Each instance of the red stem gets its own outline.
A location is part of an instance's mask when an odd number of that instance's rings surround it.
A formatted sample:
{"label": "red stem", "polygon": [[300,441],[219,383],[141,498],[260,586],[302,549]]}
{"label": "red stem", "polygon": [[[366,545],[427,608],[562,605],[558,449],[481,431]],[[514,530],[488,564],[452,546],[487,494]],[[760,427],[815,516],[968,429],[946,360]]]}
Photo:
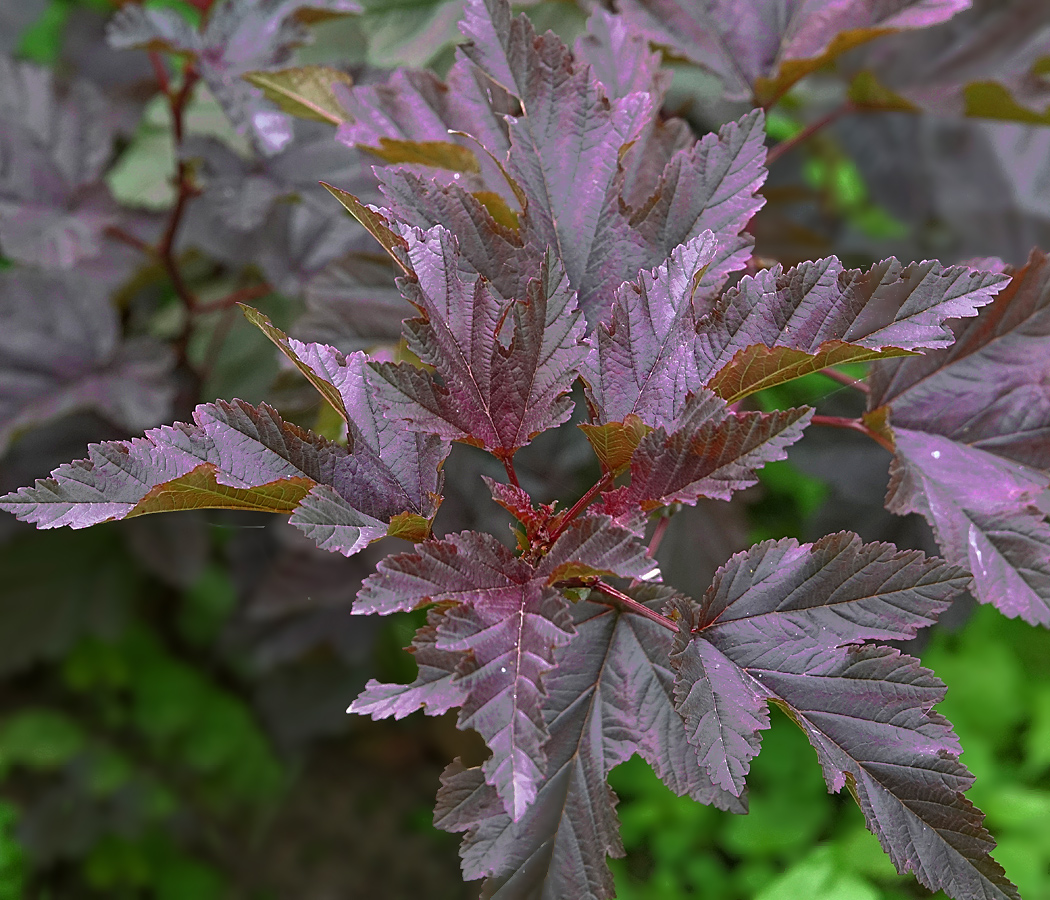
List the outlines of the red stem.
{"label": "red stem", "polygon": [[870,428],[861,420],[842,417],[819,415],[814,415],[811,420],[812,424],[853,430],[864,434],[891,452],[895,452],[893,445],[887,438]]}
{"label": "red stem", "polygon": [[145,255],[152,257],[156,257],[157,253],[156,248],[122,228],[118,226],[108,226],[104,232],[106,236],[132,247]]}
{"label": "red stem", "polygon": [[162,93],[171,98],[170,80],[168,72],[162,58],[158,52],[154,50],[149,50],[148,56]]}
{"label": "red stem", "polygon": [[822,370],[822,374],[841,384],[851,387],[866,394],[870,391],[869,386],[864,382],[854,378],[845,373],[830,368]]}
{"label": "red stem", "polygon": [[768,167],[795,148],[806,141],[842,116],[855,111],[855,106],[851,101],[847,100],[826,115],[809,124],[792,137],[777,144],[768,151],[766,159],[766,166]]}
{"label": "red stem", "polygon": [[648,555],[654,558],[657,550],[669,526],[670,520],[670,516],[665,515],[658,521],[655,529],[648,546]]}
{"label": "red stem", "polygon": [[513,486],[520,489],[520,485],[514,468],[512,456],[499,456],[504,466],[510,482]]}
{"label": "red stem", "polygon": [[606,473],[566,512],[560,523],[550,537],[551,544],[565,531],[569,524],[595,497],[599,493],[607,488],[613,481],[612,473]]}
{"label": "red stem", "polygon": [[603,581],[600,580],[590,586],[595,590],[605,594],[619,601],[630,611],[649,619],[676,634],[679,630],[677,624],[670,619],[653,610]]}

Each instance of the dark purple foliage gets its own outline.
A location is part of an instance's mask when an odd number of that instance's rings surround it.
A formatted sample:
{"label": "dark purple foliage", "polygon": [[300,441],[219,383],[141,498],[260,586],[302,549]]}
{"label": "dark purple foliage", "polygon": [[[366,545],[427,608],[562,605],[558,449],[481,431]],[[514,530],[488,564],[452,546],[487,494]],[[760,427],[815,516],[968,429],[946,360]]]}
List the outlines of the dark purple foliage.
{"label": "dark purple foliage", "polygon": [[[865,43],[841,64],[873,79],[915,44],[938,48],[896,87],[918,103],[924,86],[954,97],[972,76],[952,64],[982,22],[1042,23],[1031,3],[991,6],[959,0],[622,1],[619,15],[596,9],[574,50],[499,0],[466,0],[462,44],[446,77],[401,70],[356,84],[342,71],[281,72],[314,18],[355,12],[351,0],[221,0],[195,30],[171,9],[126,4],[108,26],[112,46],[166,50],[185,58],[184,78],[201,76],[256,151],[249,158],[210,138],[180,138],[175,222],[148,252],[185,300],[177,256],[203,246],[218,261],[252,262],[271,291],[305,292],[308,311],[289,336],[255,308],[241,308],[327,403],[308,431],[267,405],[237,400],[197,404],[192,420],[89,446],[87,456],[1,498],[0,507],[41,528],[85,526],[162,511],[210,508],[279,512],[321,548],[350,556],[390,535],[416,546],[381,559],[357,592],[353,613],[382,615],[430,607],[410,647],[419,671],[411,684],[368,683],[349,710],[378,719],[459,709],[458,727],[480,733],[493,754],[477,769],[452,762],[442,779],[434,823],[463,835],[463,873],[495,898],[611,898],[614,886],[605,858],[622,854],[609,771],[639,753],[674,793],[744,813],[748,774],[775,703],[807,734],[832,792],[847,786],[896,867],[957,898],[1017,898],[965,793],[972,782],[950,724],[933,709],[945,687],[915,659],[871,642],[911,640],[967,588],[1008,614],[1050,626],[1050,528],[1039,502],[1050,484],[1050,262],[1038,251],[1015,273],[997,261],[959,265],[886,259],[861,271],[832,256],[787,267],[753,255],[752,219],[765,203],[765,118],[759,107],[697,140],[687,123],[661,111],[671,80],[651,42],[689,58],[722,78],[727,95],[771,104],[804,75]],[[104,269],[134,274],[113,246],[135,247],[156,223],[121,212],[101,182],[116,135],[97,90],[78,82],[62,93],[40,69],[0,60],[0,246],[21,268],[0,274],[0,449],[23,427],[87,408],[132,431],[153,425],[184,397],[170,370],[189,367],[186,333],[169,349],[147,334],[124,339]],[[813,543],[768,540],[730,558],[698,602],[661,583],[650,520],[748,488],[814,424],[847,425],[894,451],[887,508],[927,517],[947,560],[838,532]],[[759,411],[744,404],[751,393],[844,363],[873,361],[867,414],[847,422],[805,408]],[[572,504],[539,496],[520,464],[576,412],[597,481]],[[513,518],[514,543],[474,529],[435,535],[455,441],[484,451],[463,464],[471,491]],[[327,113],[299,123],[240,76],[258,70],[308,111],[322,93]],[[1036,96],[1027,74],[989,50],[972,68],[1022,98]],[[333,194],[380,244],[364,243]],[[63,643],[45,635],[27,658]],[[24,315],[31,292],[41,295],[36,317]]]}

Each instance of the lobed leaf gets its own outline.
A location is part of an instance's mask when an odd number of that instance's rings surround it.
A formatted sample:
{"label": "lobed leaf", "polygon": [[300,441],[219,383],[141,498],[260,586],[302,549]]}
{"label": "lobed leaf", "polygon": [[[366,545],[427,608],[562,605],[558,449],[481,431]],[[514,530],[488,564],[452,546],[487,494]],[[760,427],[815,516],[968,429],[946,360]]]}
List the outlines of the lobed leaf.
{"label": "lobed leaf", "polygon": [[611,516],[622,524],[637,526],[639,515],[673,503],[695,504],[700,497],[728,500],[732,493],[757,482],[755,470],[768,462],[784,458],[786,448],[799,439],[811,416],[809,409],[795,409],[767,414],[753,412],[732,414],[718,397],[708,392],[690,396],[674,429],[658,428],[643,436],[631,460],[629,484],[606,494],[596,509]]}
{"label": "lobed leaf", "polygon": [[1006,276],[959,266],[946,268],[935,262],[914,263],[903,267],[894,257],[877,264],[867,271],[844,270],[835,256],[820,261],[804,263],[785,272],[779,265],[753,277],[745,276],[737,286],[726,293],[712,312],[700,324],[694,353],[699,374],[705,383],[731,362],[737,353],[753,345],[788,348],[816,356],[828,352],[827,341],[841,341],[870,350],[914,350],[949,346],[954,337],[945,320],[952,317],[972,316],[1006,285]]}
{"label": "lobed leaf", "polygon": [[[419,544],[415,552],[386,558],[365,582],[353,607],[354,613],[389,613],[429,603],[456,603],[434,617],[435,649],[460,654],[450,686],[464,692],[459,727],[477,729],[494,752],[483,768],[486,782],[495,788],[508,814],[517,822],[526,812],[545,773],[547,731],[542,711],[546,695],[542,679],[553,668],[553,650],[568,643],[575,635],[567,602],[550,583],[570,566],[613,572],[626,578],[643,574],[652,566],[643,546],[630,533],[611,526],[607,519],[589,518],[572,523],[534,567],[488,535],[466,532],[442,541]],[[366,703],[374,716],[396,708],[378,702],[379,696],[389,696],[398,709],[407,709],[404,690],[375,687]],[[409,696],[426,703],[429,695],[417,691]]]}
{"label": "lobed leaf", "polygon": [[[506,459],[536,435],[566,420],[572,407],[567,395],[587,350],[583,343],[583,324],[557,260],[549,260],[530,282],[524,298],[508,304],[492,292],[485,280],[460,274],[458,249],[452,236],[439,225],[427,232],[407,231],[408,257],[416,278],[402,283],[404,294],[423,315],[404,322],[409,348],[425,363],[434,366],[436,375],[404,364],[376,363],[373,370],[391,387],[383,394],[393,416],[406,420],[413,429],[480,446]],[[505,321],[510,335],[507,345],[500,341]]]}
{"label": "lobed leaf", "polygon": [[1050,483],[1050,456],[1046,449],[1046,436],[1050,431],[1050,405],[1041,384],[1047,377],[1046,361],[1050,344],[1050,263],[1043,254],[1034,251],[1027,266],[1015,273],[1008,287],[975,319],[954,325],[955,344],[911,360],[878,363],[872,374],[871,413],[887,412],[896,450],[886,507],[895,513],[919,512],[931,523],[945,556],[974,572],[976,598],[1033,623],[1050,624],[1050,527],[1034,503]]}
{"label": "lobed leaf", "polygon": [[[487,877],[482,896],[507,898],[548,897],[612,898],[614,885],[604,857],[623,855],[615,812],[616,799],[605,780],[610,770],[639,752],[676,794],[742,812],[742,803],[713,785],[702,772],[673,707],[672,676],[666,660],[672,639],[670,633],[643,617],[581,601],[572,608],[576,635],[570,645],[555,651],[556,666],[547,679],[549,699],[544,710],[550,733],[547,768],[533,803],[518,822],[505,813],[492,787],[484,781],[481,769],[465,769],[457,759],[443,774],[434,821],[444,831],[466,832],[461,851],[465,878]],[[630,590],[637,599],[656,610],[675,594],[665,587],[643,586]]]}
{"label": "lobed leaf", "polygon": [[700,605],[677,599],[670,607],[680,626],[671,660],[676,672],[675,697],[692,742],[701,752],[701,761],[716,783],[738,793],[768,721],[765,702],[774,702],[799,724],[816,750],[830,791],[850,787],[868,823],[899,870],[913,870],[923,885],[959,897],[1018,897],[1016,890],[988,854],[994,844],[980,823],[983,817],[962,795],[974,779],[957,760],[961,749],[948,723],[931,709],[944,695],[944,686],[914,660],[888,648],[850,646],[868,639],[907,639],[932,622],[966,583],[965,571],[914,551],[899,551],[887,544],[862,544],[857,536],[842,533],[802,547],[792,540],[768,541],[734,557],[718,573]]}
{"label": "lobed leaf", "polygon": [[[426,491],[427,480],[439,484],[438,464],[444,453],[436,447],[409,460],[407,472],[404,455],[386,464],[366,438],[349,450],[284,422],[271,407],[221,401],[196,407],[193,424],[177,424],[147,431],[145,438],[91,445],[88,458],[62,466],[49,477],[0,499],[0,506],[43,529],[65,525],[76,528],[151,512],[203,508],[234,508],[293,513],[291,522],[330,549],[350,555],[388,532],[384,521],[407,508],[431,517],[436,508],[436,492]],[[405,477],[418,464],[415,485]]]}

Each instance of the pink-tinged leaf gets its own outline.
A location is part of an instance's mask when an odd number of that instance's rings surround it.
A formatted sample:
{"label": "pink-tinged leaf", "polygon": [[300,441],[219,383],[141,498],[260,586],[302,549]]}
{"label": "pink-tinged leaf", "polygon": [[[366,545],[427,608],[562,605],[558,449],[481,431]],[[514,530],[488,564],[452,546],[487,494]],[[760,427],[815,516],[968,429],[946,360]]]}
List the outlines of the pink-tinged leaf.
{"label": "pink-tinged leaf", "polygon": [[411,684],[384,684],[371,679],[346,712],[371,716],[375,721],[392,716],[398,720],[422,708],[427,715],[440,715],[464,703],[467,693],[465,685],[455,679],[465,657],[458,652],[437,649],[437,628],[445,614],[438,610],[431,610],[428,615],[428,623],[419,629],[407,650],[413,655],[418,667],[417,677]]}
{"label": "pink-tinged leaf", "polygon": [[[631,225],[648,249],[648,260],[637,268],[659,264],[678,246],[709,230],[715,234],[718,249],[695,292],[694,303],[699,314],[707,313],[730,273],[742,269],[751,255],[753,240],[743,230],[766,201],[758,192],[767,177],[764,116],[761,110],[753,110],[735,122],[730,122],[696,142],[679,149],[670,157],[652,191],[638,209],[631,211]],[[634,277],[632,272],[620,280]]]}
{"label": "pink-tinged leaf", "polygon": [[[528,286],[524,299],[508,303],[497,296],[483,279],[461,275],[455,241],[446,230],[437,225],[428,232],[409,231],[409,258],[417,280],[403,282],[404,293],[423,315],[405,322],[409,346],[421,360],[435,367],[436,375],[407,365],[377,364],[373,368],[391,388],[385,392],[391,415],[406,420],[413,429],[471,443],[507,458],[541,432],[563,422],[570,414],[571,402],[567,396],[587,349],[583,342],[583,322],[557,260],[548,260]],[[510,342],[500,340],[506,322]]]}
{"label": "pink-tinged leaf", "polygon": [[678,502],[692,505],[701,497],[728,500],[732,493],[757,482],[756,470],[766,463],[785,458],[786,448],[799,439],[811,416],[810,409],[794,409],[766,414],[754,412],[731,413],[719,398],[706,391],[689,399],[680,418],[671,431],[661,427],[643,437],[631,460],[631,483],[605,495],[596,511],[610,515],[623,524],[637,525],[641,514]]}
{"label": "pink-tinged leaf", "polygon": [[879,363],[873,372],[869,404],[872,412],[887,411],[897,453],[886,506],[896,513],[919,512],[932,524],[945,556],[974,572],[976,598],[1033,623],[1050,624],[1050,527],[1034,503],[1050,483],[1050,457],[1046,439],[1050,431],[1050,404],[1046,391],[1050,370],[1050,264],[1045,255],[1034,251],[1028,265],[1016,273],[1008,287],[976,319],[955,323],[955,344],[909,360]]}
{"label": "pink-tinged leaf", "polygon": [[607,519],[588,518],[571,524],[535,567],[487,535],[467,532],[439,542],[424,542],[414,552],[386,558],[365,582],[354,605],[354,613],[389,613],[429,603],[456,603],[436,621],[436,649],[460,653],[465,661],[453,683],[465,691],[459,726],[478,730],[494,752],[484,767],[486,781],[495,787],[508,813],[516,821],[524,815],[545,772],[547,731],[542,712],[545,696],[543,678],[553,667],[553,651],[571,640],[574,633],[567,601],[549,583],[569,564],[629,577],[641,575],[653,565],[643,546],[629,533],[611,525]]}
{"label": "pink-tinged leaf", "polygon": [[416,504],[433,516],[438,498],[425,490],[421,472],[437,484],[436,466],[444,454],[437,450],[437,462],[422,455],[409,461],[409,469],[422,463],[427,467],[416,471],[416,484],[399,483],[397,467],[406,463],[400,456],[388,467],[365,441],[349,450],[285,422],[269,406],[220,402],[197,406],[193,422],[149,430],[143,438],[90,445],[89,458],[62,466],[49,477],[0,499],[0,507],[43,528],[67,526],[79,528],[109,520],[174,509],[233,508],[292,513],[292,522],[329,549],[349,555],[387,533],[386,521]]}
{"label": "pink-tinged leaf", "polygon": [[944,686],[914,660],[887,648],[852,646],[868,639],[907,639],[934,620],[966,585],[966,571],[915,551],[900,551],[888,544],[862,544],[857,536],[841,533],[802,547],[790,539],[761,544],[733,557],[718,573],[700,605],[680,600],[671,605],[680,629],[671,661],[676,670],[675,697],[693,743],[700,749],[703,763],[715,779],[737,791],[758,748],[758,733],[768,725],[764,703],[775,702],[801,727],[817,751],[830,791],[850,787],[872,829],[899,871],[913,870],[924,885],[956,897],[1017,898],[1016,890],[988,854],[994,844],[981,825],[982,815],[962,795],[974,780],[958,760],[961,748],[948,723],[931,709],[944,695]]}
{"label": "pink-tinged leaf", "polygon": [[106,286],[85,275],[15,267],[0,273],[0,454],[19,431],[77,410],[93,410],[127,429],[136,431],[156,424],[168,417],[176,389],[170,377],[174,359],[168,348],[151,339],[142,337],[121,341],[118,311],[112,306]]}
{"label": "pink-tinged leaf", "polygon": [[867,271],[844,270],[835,256],[786,270],[778,266],[744,278],[726,294],[700,326],[695,351],[697,369],[705,381],[731,362],[737,352],[755,344],[799,350],[816,355],[827,341],[841,341],[871,350],[895,349],[910,350],[947,347],[955,338],[945,322],[950,318],[976,315],[976,310],[990,302],[1009,280],[1005,275],[979,272],[967,266],[943,267],[937,262],[914,263],[903,267],[894,257],[877,264]]}
{"label": "pink-tinged leaf", "polygon": [[626,26],[622,17],[613,15],[600,7],[595,7],[586,24],[586,33],[579,37],[574,46],[574,57],[590,65],[595,78],[603,85],[607,98],[618,99],[637,92],[647,92],[659,97],[664,95],[671,82],[671,73],[661,68],[660,54],[652,51],[642,35],[633,32]]}
{"label": "pink-tinged leaf", "polygon": [[588,399],[602,423],[623,421],[629,415],[636,416],[648,425],[668,427],[681,415],[688,391],[697,386],[690,351],[696,338],[696,318],[693,297],[717,249],[713,233],[706,231],[689,242],[675,249],[663,264],[650,272],[640,272],[637,283],[625,283],[616,292],[609,321],[598,326],[595,337],[597,349],[582,374],[588,385]]}
{"label": "pink-tinged leaf", "polygon": [[799,79],[856,46],[893,32],[937,25],[970,6],[971,0],[895,0],[876,2],[869,0],[811,0],[805,3],[788,0],[719,0],[693,5],[679,0],[623,0],[621,8],[630,25],[657,43],[669,47],[720,77],[727,97],[737,99],[755,98],[770,105]]}
{"label": "pink-tinged leaf", "polygon": [[[465,833],[461,854],[466,879],[487,878],[483,895],[516,898],[539,897],[612,898],[613,881],[604,859],[623,854],[615,808],[616,799],[605,780],[610,770],[639,752],[675,793],[739,812],[745,808],[740,801],[713,785],[698,765],[694,749],[686,742],[682,723],[673,706],[673,677],[667,662],[673,636],[648,619],[582,601],[573,607],[576,635],[569,646],[555,651],[556,667],[546,679],[549,697],[544,710],[550,728],[547,768],[534,802],[517,823],[506,814],[494,789],[485,782],[481,768],[466,769],[457,761],[445,770],[434,821],[443,830]],[[656,610],[675,594],[664,587],[644,586],[631,590],[635,598]]]}

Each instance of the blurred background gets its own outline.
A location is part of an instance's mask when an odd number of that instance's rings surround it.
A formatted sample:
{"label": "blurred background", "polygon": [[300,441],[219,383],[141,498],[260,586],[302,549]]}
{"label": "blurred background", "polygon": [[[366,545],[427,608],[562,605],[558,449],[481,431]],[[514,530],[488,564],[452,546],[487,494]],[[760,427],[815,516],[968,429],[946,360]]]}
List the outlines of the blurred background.
{"label": "blurred background", "polygon": [[[0,900],[94,898],[325,900],[477,897],[478,888],[460,881],[456,837],[433,829],[431,815],[440,770],[456,755],[476,764],[486,753],[478,738],[456,730],[454,716],[375,723],[343,712],[367,680],[410,681],[416,667],[404,651],[420,617],[350,618],[356,588],[384,554],[407,546],[389,538],[350,560],[321,552],[289,525],[271,518],[220,511],[146,517],[80,531],[37,531],[0,517]],[[119,4],[110,0],[0,0],[0,109],[0,494],[32,482],[99,440],[129,437],[219,397],[271,402],[286,418],[325,433],[334,429],[308,386],[233,305],[247,300],[295,335],[352,349],[393,346],[405,311],[386,259],[316,183],[324,179],[374,202],[369,160],[320,123],[295,122],[295,140],[277,152],[260,153],[203,81],[187,96],[179,157],[163,78],[177,91],[178,60],[108,48],[103,29]],[[827,125],[772,163],[764,208],[755,219],[756,255],[790,264],[833,254],[858,267],[889,256],[950,262],[992,255],[1020,265],[1034,244],[1050,250],[1050,127],[1050,84],[1027,84],[1027,105],[904,108],[886,92],[861,111],[843,110],[843,97],[873,65],[894,73],[923,49],[902,41],[869,45],[806,77],[768,111],[770,146],[827,117]],[[828,796],[813,752],[800,732],[776,711],[750,778],[751,814],[740,818],[672,795],[637,757],[612,773],[627,856],[612,863],[622,900],[884,900],[930,896],[909,877],[898,877],[849,796]],[[970,793],[1000,844],[995,854],[1027,900],[1050,900],[1050,635],[965,599],[910,648],[950,686],[941,710],[955,725],[977,783]],[[761,483],[730,503],[709,502],[675,515],[659,553],[666,581],[699,598],[718,565],[754,541],[789,535],[808,541],[839,529],[936,553],[924,521],[891,516],[882,507],[890,455],[858,434],[813,428],[784,461],[762,469]],[[462,0],[365,0],[363,14],[322,20],[273,58],[241,69],[320,62],[341,67],[359,83],[377,83],[395,66],[444,70],[452,63]],[[590,450],[574,429],[560,429],[521,452],[522,485],[543,500],[577,497],[594,479]],[[716,78],[673,54],[666,109],[701,135],[749,110],[750,101],[726,101]],[[507,519],[493,503],[476,504],[477,478],[493,461],[458,446],[449,462],[438,531],[478,528],[506,536]],[[763,409],[813,402],[832,415],[859,415],[862,396],[819,374],[756,396]],[[995,52],[1039,81],[1050,68],[1050,9]],[[538,30],[551,28],[570,44],[584,31],[588,4],[544,0],[527,5]],[[138,247],[166,240],[200,304],[188,311],[164,266]],[[198,25],[206,0],[153,0]],[[192,165],[193,197],[179,197],[179,164]],[[179,202],[188,203],[177,234],[164,233]]]}

